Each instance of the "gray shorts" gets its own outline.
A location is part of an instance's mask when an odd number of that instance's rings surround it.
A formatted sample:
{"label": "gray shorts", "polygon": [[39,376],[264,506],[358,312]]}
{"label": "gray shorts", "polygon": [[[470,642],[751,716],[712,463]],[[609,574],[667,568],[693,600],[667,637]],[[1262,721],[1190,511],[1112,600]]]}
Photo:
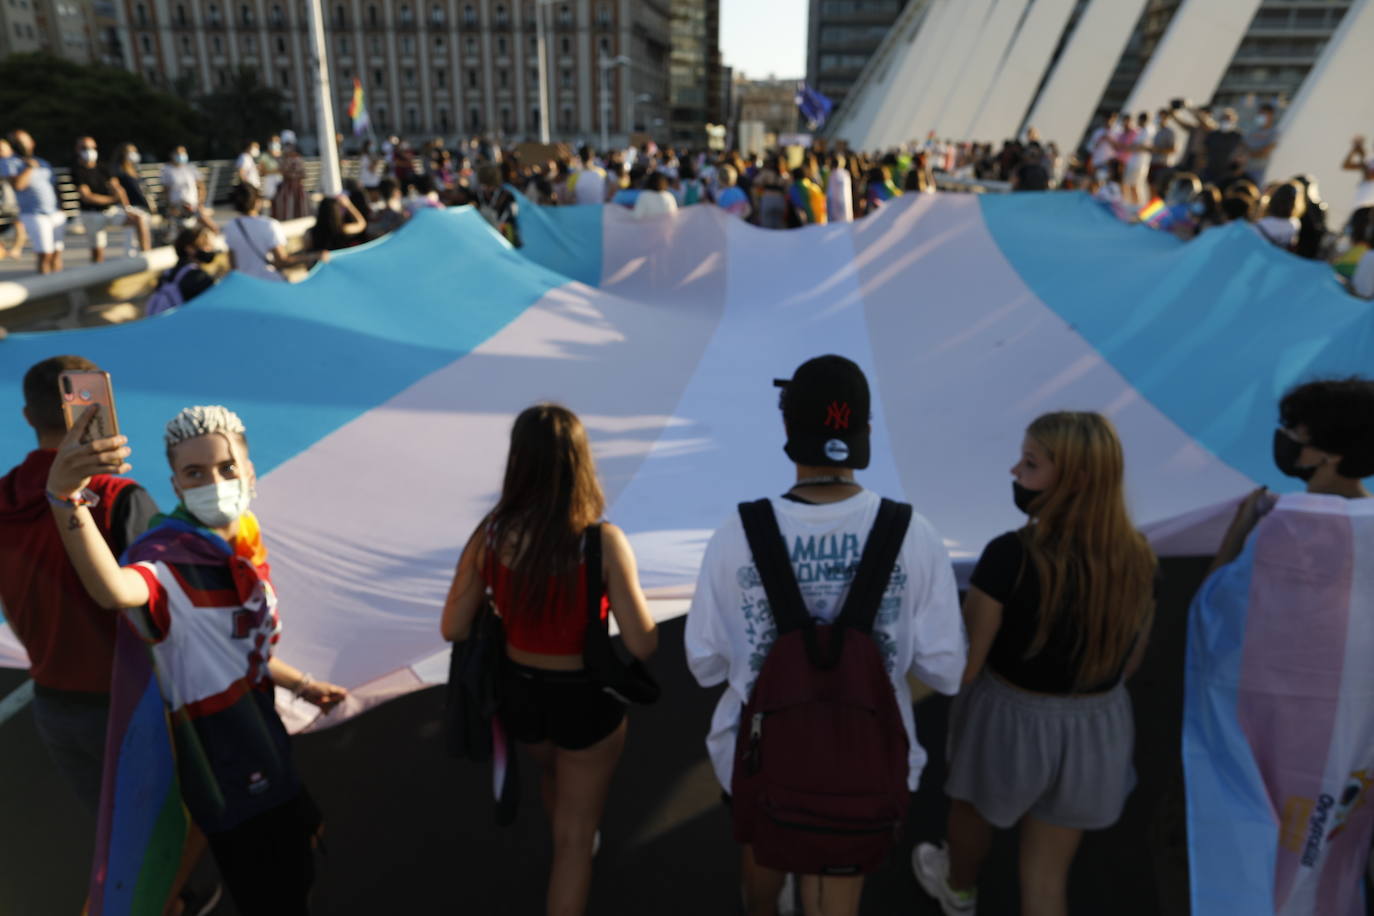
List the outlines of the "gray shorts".
{"label": "gray shorts", "polygon": [[945,789],[950,797],[971,803],[986,820],[1000,828],[1010,828],[1027,815],[1056,826],[1086,830],[1106,828],[1117,820],[1136,781],[1133,765],[1134,726],[1130,698],[1122,684],[1103,694],[1080,696],[1053,696],[1023,692],[985,671],[958,695],[951,710],[948,747],[949,775]]}

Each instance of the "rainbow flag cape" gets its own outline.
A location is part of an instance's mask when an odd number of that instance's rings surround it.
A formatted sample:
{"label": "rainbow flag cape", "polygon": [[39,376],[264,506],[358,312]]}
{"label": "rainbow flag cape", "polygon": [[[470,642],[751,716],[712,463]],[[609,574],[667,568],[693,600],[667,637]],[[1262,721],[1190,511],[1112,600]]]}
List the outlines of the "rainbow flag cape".
{"label": "rainbow flag cape", "polygon": [[166,710],[149,647],[126,625],[117,629],[101,803],[97,825],[97,838],[89,889],[89,916],[136,916],[161,913],[172,892],[191,820],[181,800],[174,749]]}
{"label": "rainbow flag cape", "polygon": [[1207,579],[1191,607],[1186,672],[1183,752],[1188,798],[1188,838],[1193,915],[1363,916],[1362,880],[1374,828],[1374,665],[1374,572],[1374,502],[1300,493],[1284,495],[1257,527],[1240,556]]}
{"label": "rainbow flag cape", "polygon": [[1352,279],[1359,263],[1363,256],[1370,251],[1370,245],[1359,243],[1353,245],[1343,253],[1334,258],[1331,263],[1333,268],[1338,275],[1348,280]]}

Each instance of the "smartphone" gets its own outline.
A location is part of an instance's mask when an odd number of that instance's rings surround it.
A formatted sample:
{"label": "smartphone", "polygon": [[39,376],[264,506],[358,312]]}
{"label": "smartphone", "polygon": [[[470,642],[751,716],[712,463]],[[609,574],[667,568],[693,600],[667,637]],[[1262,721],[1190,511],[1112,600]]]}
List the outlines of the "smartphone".
{"label": "smartphone", "polygon": [[101,408],[81,439],[83,443],[120,434],[110,374],[102,371],[67,370],[60,373],[58,381],[64,419],[68,430],[77,425],[92,406],[98,404]]}
{"label": "smartphone", "polygon": [[1175,98],[1170,101],[1170,106],[1171,110],[1177,110],[1185,107],[1186,101],[1181,98]]}

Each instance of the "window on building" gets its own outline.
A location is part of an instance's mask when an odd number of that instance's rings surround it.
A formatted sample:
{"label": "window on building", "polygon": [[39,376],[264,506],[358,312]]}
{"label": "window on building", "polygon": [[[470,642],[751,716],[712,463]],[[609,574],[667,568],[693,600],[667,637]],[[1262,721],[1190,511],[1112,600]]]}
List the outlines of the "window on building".
{"label": "window on building", "polygon": [[469,68],[467,72],[467,84],[469,89],[476,89],[478,86],[478,71],[474,68]]}
{"label": "window on building", "polygon": [[349,38],[346,36],[341,36],[338,41],[339,53],[343,56],[349,56],[351,53],[351,44]]}
{"label": "window on building", "polygon": [[280,82],[283,87],[290,85],[289,71],[286,67],[280,70]]}
{"label": "window on building", "polygon": [[217,35],[212,38],[212,49],[215,54],[222,54],[223,50],[221,37]]}
{"label": "window on building", "polygon": [[406,110],[406,129],[413,132],[421,129],[420,119],[418,109],[413,106],[408,106]]}
{"label": "window on building", "polygon": [[287,53],[287,45],[285,39],[279,36],[276,40],[276,48],[278,53],[283,55]]}
{"label": "window on building", "polygon": [[504,68],[499,68],[497,71],[498,83],[498,88],[503,89],[509,89],[509,78],[508,71]]}
{"label": "window on building", "polygon": [[463,11],[463,21],[465,26],[472,27],[476,27],[478,23],[476,11],[471,4],[465,4]]}
{"label": "window on building", "polygon": [[347,19],[346,10],[343,4],[336,4],[334,11],[334,23],[335,27],[341,29],[347,27]]}
{"label": "window on building", "polygon": [[252,27],[253,23],[253,14],[251,9],[247,4],[242,4],[240,11],[242,24],[246,27]]}
{"label": "window on building", "polygon": [[192,43],[189,36],[182,36],[182,49],[184,54],[192,54]]}
{"label": "window on building", "polygon": [[416,83],[415,76],[415,72],[413,68],[406,68],[403,73],[404,84],[406,88],[415,88]]}
{"label": "window on building", "polygon": [[565,36],[560,39],[560,53],[565,56],[571,53],[571,39]]}
{"label": "window on building", "polygon": [[505,36],[498,36],[496,40],[496,53],[501,56],[505,56],[508,52],[508,44]]}
{"label": "window on building", "polygon": [[147,34],[140,36],[140,44],[144,53],[149,54],[153,52],[152,43],[150,38]]}
{"label": "window on building", "polygon": [[372,28],[380,28],[380,19],[378,7],[374,4],[369,4],[368,9],[368,25]]}
{"label": "window on building", "polygon": [[[388,127],[388,118],[387,109],[384,105],[377,107],[375,115],[377,126],[385,131]],[[289,124],[290,118],[287,119]]]}
{"label": "window on building", "polygon": [[219,27],[221,24],[221,15],[220,10],[217,4],[211,3],[207,9],[207,20],[209,25],[213,27]]}
{"label": "window on building", "polygon": [[537,36],[531,35],[528,40],[528,53],[532,56],[538,55],[538,43]]}
{"label": "window on building", "polygon": [[441,34],[436,34],[434,37],[434,49],[436,53],[443,53],[445,49],[445,37]]}
{"label": "window on building", "polygon": [[412,9],[409,4],[402,4],[399,9],[399,19],[402,26],[408,27],[414,25],[414,18]]}
{"label": "window on building", "polygon": [[468,125],[470,130],[475,131],[479,131],[481,127],[481,113],[478,107],[474,106],[469,109]]}
{"label": "window on building", "polygon": [[381,37],[373,35],[370,40],[371,46],[371,52],[373,56],[379,56],[383,54],[383,43]]}
{"label": "window on building", "polygon": [[438,128],[440,133],[448,133],[450,129],[450,116],[447,108],[441,106],[437,112],[437,120]]}
{"label": "window on building", "polygon": [[568,89],[573,88],[573,70],[565,68],[560,71],[560,84],[563,88]]}
{"label": "window on building", "polygon": [[560,27],[571,27],[573,23],[573,17],[571,8],[567,3],[560,6],[558,14],[558,23]]}
{"label": "window on building", "polygon": [[412,36],[407,35],[402,37],[401,44],[401,51],[404,56],[413,56],[415,52],[415,42]]}
{"label": "window on building", "polygon": [[530,112],[530,124],[532,129],[539,126],[540,122],[540,111],[539,106],[536,105],[531,107]]}
{"label": "window on building", "polygon": [[[284,13],[280,5],[274,4],[271,9],[270,16],[271,25],[275,28],[282,28],[285,24],[285,18]],[[342,8],[340,7],[336,9],[336,17]],[[342,27],[343,23],[340,19],[337,24]]]}
{"label": "window on building", "polygon": [[383,70],[379,68],[374,68],[372,72],[373,82],[373,86],[376,88],[380,88],[384,85]]}
{"label": "window on building", "polygon": [[465,38],[465,51],[468,56],[476,56],[478,53],[478,44],[476,38],[470,35]]}
{"label": "window on building", "polygon": [[447,77],[446,76],[446,69],[440,68],[435,69],[435,82],[437,87],[441,89],[446,88]]}
{"label": "window on building", "polygon": [[178,3],[175,8],[175,21],[178,26],[187,26],[187,15],[185,5]]}
{"label": "window on building", "polygon": [[611,14],[611,10],[608,4],[603,2],[598,4],[597,8],[596,17],[598,25],[605,27],[610,26],[612,19]]}
{"label": "window on building", "polygon": [[445,22],[444,10],[441,5],[435,4],[431,6],[430,18],[432,25],[441,26]]}
{"label": "window on building", "polygon": [[252,35],[247,35],[245,38],[245,48],[247,53],[252,54],[256,54],[256,38]]}
{"label": "window on building", "polygon": [[495,21],[498,28],[505,28],[509,26],[509,14],[507,8],[504,4],[497,4],[495,8]]}
{"label": "window on building", "polygon": [[509,107],[503,106],[500,111],[501,127],[503,131],[509,133],[515,131],[515,126],[512,111]]}
{"label": "window on building", "polygon": [[148,22],[148,16],[146,4],[138,3],[135,7],[135,18],[138,25],[142,26],[146,26]]}
{"label": "window on building", "polygon": [[560,130],[566,132],[573,130],[574,123],[573,116],[573,108],[569,105],[565,105],[560,108],[559,127]]}
{"label": "window on building", "polygon": [[608,37],[603,36],[599,40],[599,47],[600,53],[604,56],[611,56],[611,43]]}

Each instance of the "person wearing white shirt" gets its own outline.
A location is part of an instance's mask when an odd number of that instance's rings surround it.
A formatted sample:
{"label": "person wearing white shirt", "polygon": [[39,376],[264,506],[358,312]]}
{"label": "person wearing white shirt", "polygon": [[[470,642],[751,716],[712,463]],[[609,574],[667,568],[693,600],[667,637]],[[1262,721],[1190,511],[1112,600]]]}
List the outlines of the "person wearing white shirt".
{"label": "person wearing white shirt", "polygon": [[642,219],[674,214],[678,211],[678,205],[675,197],[669,189],[669,177],[660,171],[651,175],[645,180],[644,185],[637,197],[633,209],[633,214],[636,219]]}
{"label": "person wearing white shirt", "polygon": [[576,204],[601,204],[605,203],[606,185],[606,172],[595,162],[595,151],[589,146],[582,146],[579,152],[581,164],[570,180]]}
{"label": "person wearing white shirt", "polygon": [[1125,168],[1125,187],[1128,199],[1139,205],[1149,203],[1150,193],[1148,178],[1150,166],[1152,161],[1155,130],[1148,113],[1141,112],[1136,120],[1137,127],[1130,146]]}
{"label": "person wearing white shirt", "polygon": [[831,157],[829,164],[829,176],[827,180],[827,216],[830,223],[853,221],[853,200],[851,176],[847,169],[846,157],[840,153]]}
{"label": "person wearing white shirt", "polygon": [[261,191],[262,183],[261,176],[257,161],[260,151],[259,144],[255,141],[247,141],[235,163],[235,171],[237,182]]}
{"label": "person wearing white shirt", "polygon": [[[879,510],[881,498],[855,481],[853,472],[869,465],[869,388],[861,369],[850,360],[832,354],[806,361],[783,386],[782,411],[787,438],[786,453],[796,466],[792,489],[769,501],[786,544],[806,612],[821,622],[834,621],[848,594],[849,578],[833,573],[842,567],[852,576]],[[688,667],[702,687],[726,684],[705,742],[719,785],[730,792],[740,715],[778,633],[739,514],[733,513],[708,541],[684,633]],[[957,694],[965,666],[967,647],[954,575],[943,541],[927,520],[913,513],[887,586],[872,630],[908,739],[908,786],[915,789],[928,756],[916,736],[908,674],[943,694]],[[771,912],[785,881],[784,873],[758,865],[747,845],[742,852],[743,887],[747,913]],[[802,875],[802,896],[825,895],[828,913],[857,912],[863,877]]]}
{"label": "person wearing white shirt", "polygon": [[1108,115],[1105,122],[1093,131],[1088,144],[1091,154],[1091,166],[1100,179],[1109,161],[1115,158],[1116,152],[1112,140],[1116,133],[1117,115],[1113,113]]}
{"label": "person wearing white shirt", "polygon": [[281,223],[271,218],[258,215],[262,200],[256,189],[244,183],[233,190],[233,205],[240,215],[226,224],[223,231],[224,241],[228,248],[232,267],[239,272],[268,281],[288,282],[283,272],[290,267],[312,265],[317,262],[328,260],[328,251],[308,252],[292,255],[287,252],[287,240]]}

